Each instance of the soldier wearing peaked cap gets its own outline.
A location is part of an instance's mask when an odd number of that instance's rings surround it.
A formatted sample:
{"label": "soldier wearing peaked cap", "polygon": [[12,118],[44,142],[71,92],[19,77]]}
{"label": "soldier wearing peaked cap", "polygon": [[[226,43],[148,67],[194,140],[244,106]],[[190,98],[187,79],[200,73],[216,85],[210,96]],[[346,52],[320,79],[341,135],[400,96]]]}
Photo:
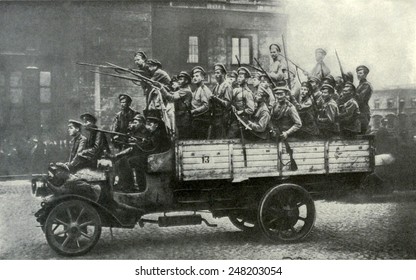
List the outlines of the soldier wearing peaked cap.
{"label": "soldier wearing peaked cap", "polygon": [[191,77],[186,71],[181,71],[178,75],[178,82],[179,88],[178,88],[172,92],[163,92],[165,93],[164,97],[171,102],[174,102],[177,136],[180,139],[189,139],[191,135],[190,134],[190,128],[192,123],[191,118],[191,110],[192,96],[192,92],[189,86],[191,82]]}
{"label": "soldier wearing peaked cap", "polygon": [[344,87],[342,95],[343,97],[343,103],[339,103],[339,115],[338,117],[340,126],[341,134],[346,137],[353,137],[361,132],[360,113],[359,106],[355,99],[355,87],[351,82],[347,82]]}
{"label": "soldier wearing peaked cap", "polygon": [[[281,137],[286,140],[289,136],[295,136],[296,132],[302,127],[302,123],[298,113],[294,105],[289,102],[286,96],[291,91],[286,87],[276,87],[272,89],[275,95],[277,100],[271,111],[271,120],[270,125],[273,137]],[[277,133],[280,132],[280,135]]]}
{"label": "soldier wearing peaked cap", "polygon": [[367,76],[369,72],[369,68],[365,65],[361,65],[356,68],[356,72],[358,80],[359,80],[359,84],[356,89],[356,99],[360,109],[361,134],[365,134],[367,132],[371,116],[370,112],[370,108],[368,103],[372,95],[373,91],[372,85],[367,81]]}
{"label": "soldier wearing peaked cap", "polygon": [[79,170],[85,167],[85,161],[78,155],[85,149],[87,142],[86,137],[81,134],[82,123],[78,121],[74,120],[68,120],[68,133],[72,138],[70,142],[71,147],[70,151],[70,155],[68,161],[66,165],[72,173],[74,173]]}
{"label": "soldier wearing peaked cap", "polygon": [[253,96],[255,99],[256,94],[265,92],[269,95],[267,99],[267,106],[270,110],[271,106],[273,106],[276,101],[272,91],[268,83],[268,79],[265,73],[257,72],[253,75],[252,79],[252,83],[254,91],[253,92]]}
{"label": "soldier wearing peaked cap", "polygon": [[105,151],[109,151],[108,144],[104,134],[101,132],[92,130],[98,128],[96,124],[97,120],[95,116],[89,113],[85,113],[80,116],[81,120],[83,120],[84,124],[84,132],[83,130],[84,135],[87,139],[86,147],[79,155],[88,161],[91,168],[97,168],[97,160],[103,155]]}
{"label": "soldier wearing peaked cap", "polygon": [[[238,75],[237,80],[239,87],[234,89],[232,93],[231,102],[231,107],[234,113],[238,115],[243,118],[249,119],[254,112],[255,106],[252,91],[248,87],[248,80],[251,76],[250,71],[245,67],[240,67],[237,71]],[[240,124],[238,120],[233,113],[231,116],[230,124],[228,132],[228,138],[237,138],[240,133]]]}
{"label": "soldier wearing peaked cap", "polygon": [[234,70],[232,71],[227,74],[227,79],[228,83],[232,86],[233,89],[237,87],[238,87],[237,80],[238,75],[237,71]]}
{"label": "soldier wearing peaked cap", "polygon": [[322,85],[327,84],[331,85],[334,89],[333,98],[336,102],[338,100],[339,96],[338,92],[335,90],[336,88],[336,83],[335,78],[331,75],[330,74],[328,75],[322,79]]}
{"label": "soldier wearing peaked cap", "polygon": [[321,84],[321,80],[317,77],[313,76],[309,76],[311,77],[308,77],[308,81],[310,84],[312,88],[312,97],[314,102],[316,106],[316,109],[320,109],[323,103],[324,103],[321,96],[322,94],[321,90],[320,92]]}
{"label": "soldier wearing peaked cap", "polygon": [[246,132],[248,139],[258,140],[261,139],[265,140],[269,138],[269,131],[268,126],[271,118],[269,108],[268,110],[269,98],[269,92],[262,90],[257,91],[254,97],[254,100],[257,106],[254,113],[251,117],[247,124],[252,130],[247,133]]}
{"label": "soldier wearing peaked cap", "polygon": [[318,127],[316,123],[316,107],[314,102],[312,98],[312,87],[309,82],[305,81],[301,84],[300,92],[299,96],[295,105],[302,122],[302,126],[298,132],[297,131],[297,136],[301,138],[313,138],[319,136],[319,131]]}
{"label": "soldier wearing peaked cap", "polygon": [[207,139],[210,122],[210,106],[209,102],[213,93],[211,91],[204,83],[206,73],[204,69],[200,66],[196,66],[191,70],[192,77],[192,81],[196,87],[196,88],[192,95],[191,109],[192,121],[192,138],[197,139]]}
{"label": "soldier wearing peaked cap", "polygon": [[232,93],[233,90],[231,85],[226,81],[226,75],[227,71],[224,65],[220,63],[214,64],[214,75],[217,83],[214,88],[212,92],[211,103],[211,112],[212,116],[211,125],[211,133],[210,138],[215,139],[220,139],[226,137],[227,127],[230,118],[229,111],[231,105]]}
{"label": "soldier wearing peaked cap", "polygon": [[322,91],[322,99],[324,103],[322,105],[318,112],[317,122],[319,130],[323,136],[328,138],[339,134],[339,126],[338,119],[339,111],[337,103],[333,100],[332,96],[334,92],[334,88],[328,84],[324,84],[321,89]]}
{"label": "soldier wearing peaked cap", "polygon": [[304,76],[305,75],[309,78],[310,76],[314,76],[320,78],[321,80],[330,74],[330,70],[326,65],[324,62],[324,59],[327,53],[325,49],[321,48],[316,48],[315,53],[316,64],[312,70],[311,72],[304,72]]}

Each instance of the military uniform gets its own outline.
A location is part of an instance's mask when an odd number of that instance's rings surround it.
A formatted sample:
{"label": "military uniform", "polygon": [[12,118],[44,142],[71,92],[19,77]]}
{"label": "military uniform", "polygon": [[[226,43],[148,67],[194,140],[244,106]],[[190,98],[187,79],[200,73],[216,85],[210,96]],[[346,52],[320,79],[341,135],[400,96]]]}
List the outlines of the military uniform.
{"label": "military uniform", "polygon": [[344,136],[353,136],[359,134],[361,131],[361,124],[359,119],[360,115],[360,112],[358,104],[354,98],[351,98],[343,104],[339,106],[340,110],[338,119],[339,119],[340,128],[341,132]]}
{"label": "military uniform", "polygon": [[361,131],[362,134],[365,134],[368,128],[371,116],[370,109],[368,103],[371,97],[373,90],[372,86],[366,79],[362,79],[359,83],[356,90],[356,99],[359,106],[360,113]]}
{"label": "military uniform", "polygon": [[[70,148],[70,154],[67,165],[69,169],[72,173],[74,173],[80,169],[84,168],[88,166],[88,162],[83,158],[78,155],[86,148],[87,142],[87,138],[80,133],[79,133],[73,137],[70,141],[71,150]],[[69,123],[80,129],[81,129],[82,124],[76,121],[70,120]]]}
{"label": "military uniform", "polygon": [[279,103],[280,102],[276,103],[271,112],[271,122],[270,122],[272,130],[276,130],[276,127],[281,133],[285,132],[289,136],[294,136],[295,132],[296,132],[302,127],[302,123],[298,113],[294,105],[292,105],[287,99],[283,104]]}
{"label": "military uniform", "polygon": [[339,125],[337,119],[338,119],[339,111],[338,107],[336,102],[331,98],[328,102],[325,102],[322,106],[322,107],[318,112],[317,124],[321,134],[325,136],[326,137],[334,136],[339,134]]}
{"label": "military uniform", "polygon": [[227,81],[223,81],[221,84],[217,84],[214,88],[212,94],[211,110],[212,112],[212,137],[210,138],[217,139],[226,138],[227,128],[230,117],[230,108],[233,90],[231,85]]}
{"label": "military uniform", "polygon": [[298,112],[300,118],[302,122],[302,126],[298,132],[297,135],[302,138],[307,138],[317,136],[319,135],[319,130],[316,122],[315,113],[314,102],[313,104],[312,96],[307,96],[302,99],[296,104],[296,108]]}
{"label": "military uniform", "polygon": [[[254,103],[253,94],[251,90],[246,86],[242,87],[234,88],[232,95],[231,105],[233,105],[237,111],[243,111],[241,117],[249,119],[254,112],[254,107],[255,107]],[[240,123],[234,115],[231,115],[231,120],[228,132],[228,138],[235,138],[239,136]]]}
{"label": "military uniform", "polygon": [[248,138],[251,139],[256,140],[260,138],[261,139],[267,139],[269,138],[269,134],[268,125],[270,121],[271,117],[270,112],[265,102],[261,102],[263,103],[259,104],[256,110],[248,123],[248,126],[252,128],[252,131],[248,131]]}
{"label": "military uniform", "polygon": [[287,66],[285,62],[276,60],[277,61],[272,61],[269,67],[269,75],[275,84],[279,82],[280,81],[284,81],[285,79],[285,74],[282,72],[287,70]]}
{"label": "military uniform", "polygon": [[[194,139],[207,139],[210,122],[210,104],[209,104],[212,94],[211,90],[202,82],[196,89],[192,95],[191,109],[192,107],[192,134]],[[192,69],[192,75],[199,72],[205,76],[205,71],[202,67],[198,66]]]}

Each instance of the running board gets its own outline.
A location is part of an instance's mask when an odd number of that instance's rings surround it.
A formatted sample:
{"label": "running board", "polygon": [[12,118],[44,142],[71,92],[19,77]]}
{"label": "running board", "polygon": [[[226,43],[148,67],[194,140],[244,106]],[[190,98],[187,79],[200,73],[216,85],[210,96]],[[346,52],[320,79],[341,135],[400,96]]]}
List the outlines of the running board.
{"label": "running board", "polygon": [[162,216],[158,217],[158,220],[141,219],[139,220],[139,224],[142,228],[144,225],[144,223],[149,223],[158,224],[160,228],[161,227],[183,226],[190,225],[200,225],[203,221],[207,226],[212,227],[217,227],[217,225],[215,224],[211,224],[205,219],[200,215],[179,215],[177,216]]}

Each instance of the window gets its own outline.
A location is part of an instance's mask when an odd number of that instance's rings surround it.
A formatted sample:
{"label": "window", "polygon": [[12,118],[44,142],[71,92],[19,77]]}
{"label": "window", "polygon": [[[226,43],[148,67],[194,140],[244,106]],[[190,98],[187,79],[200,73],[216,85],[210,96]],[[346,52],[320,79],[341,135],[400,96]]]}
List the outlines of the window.
{"label": "window", "polygon": [[390,98],[387,100],[387,108],[392,109],[390,108],[394,108],[394,99]]}
{"label": "window", "polygon": [[188,56],[187,63],[198,63],[199,61],[199,41],[197,36],[189,36],[188,46]]}
{"label": "window", "polygon": [[9,86],[10,84],[10,100],[12,104],[17,104],[21,105],[23,102],[22,82],[22,72],[18,71],[14,72],[11,72],[10,75]]}
{"label": "window", "polygon": [[412,98],[411,103],[412,108],[416,108],[416,98]]}
{"label": "window", "polygon": [[380,107],[380,100],[379,99],[375,99],[374,102],[374,107],[375,109],[379,109]]}
{"label": "window", "polygon": [[238,64],[237,57],[239,58],[241,64],[250,64],[251,62],[251,43],[250,38],[246,37],[242,37],[238,38],[234,37],[232,39],[232,64]]}

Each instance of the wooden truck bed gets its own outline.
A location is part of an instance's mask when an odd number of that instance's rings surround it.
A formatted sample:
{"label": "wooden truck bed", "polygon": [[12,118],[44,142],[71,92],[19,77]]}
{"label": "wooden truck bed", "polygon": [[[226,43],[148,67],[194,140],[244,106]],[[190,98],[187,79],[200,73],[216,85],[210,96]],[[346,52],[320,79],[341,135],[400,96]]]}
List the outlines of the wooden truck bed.
{"label": "wooden truck bed", "polygon": [[267,142],[246,143],[247,165],[245,167],[241,141],[237,139],[211,140],[182,140],[177,142],[175,147],[176,159],[176,175],[178,179],[184,181],[225,179],[239,181],[251,178],[303,175],[343,173],[372,172],[374,168],[373,137],[364,137],[350,140],[340,139],[305,141],[288,141],[293,151],[293,156],[298,166],[298,170],[294,171],[289,170],[290,166],[289,156],[283,143]]}

